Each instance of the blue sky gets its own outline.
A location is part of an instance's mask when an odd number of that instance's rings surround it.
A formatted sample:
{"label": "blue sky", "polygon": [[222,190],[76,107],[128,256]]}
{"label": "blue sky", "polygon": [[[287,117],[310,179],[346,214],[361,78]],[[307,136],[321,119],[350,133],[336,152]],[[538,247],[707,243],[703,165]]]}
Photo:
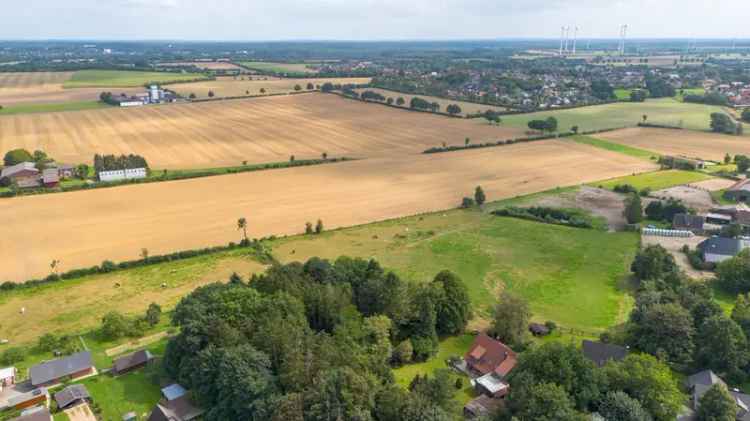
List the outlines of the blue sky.
{"label": "blue sky", "polygon": [[324,39],[361,40],[422,39],[487,39],[517,37],[558,37],[561,25],[580,26],[581,37],[612,38],[617,36],[619,24],[628,23],[632,37],[750,38],[750,2],[737,0],[711,1],[707,0],[381,0],[10,0],[3,3],[0,39],[92,38],[99,39],[254,40]]}

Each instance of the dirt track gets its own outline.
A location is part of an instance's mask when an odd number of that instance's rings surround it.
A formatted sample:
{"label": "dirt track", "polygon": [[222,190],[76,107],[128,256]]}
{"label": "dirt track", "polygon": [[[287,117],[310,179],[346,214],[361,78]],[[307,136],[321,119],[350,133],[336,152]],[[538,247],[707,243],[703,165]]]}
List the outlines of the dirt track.
{"label": "dirt track", "polygon": [[522,130],[493,126],[479,121],[459,119],[394,109],[377,104],[367,104],[326,94],[312,93],[298,95],[190,104],[153,106],[124,109],[117,108],[71,112],[0,116],[0,152],[23,146],[30,151],[41,149],[62,163],[90,163],[95,153],[138,154],[145,156],[152,168],[199,168],[238,165],[243,161],[254,163],[286,161],[293,154],[299,159],[320,157],[325,151],[329,156],[370,157],[393,156],[419,153],[444,142],[450,145],[463,145],[466,136],[477,142],[522,136]]}
{"label": "dirt track", "polygon": [[639,128],[630,128],[611,132],[602,133],[595,136],[606,140],[663,154],[682,155],[689,157],[718,161],[722,161],[726,153],[733,155],[739,154],[750,155],[750,141],[747,137],[715,134],[711,133],[682,130]]}
{"label": "dirt track", "polygon": [[46,275],[52,259],[59,259],[61,271],[97,264],[106,259],[117,261],[136,258],[144,247],[154,254],[226,243],[240,240],[235,221],[240,217],[247,217],[251,236],[301,233],[306,222],[322,218],[327,228],[346,226],[455,207],[480,184],[492,200],[655,169],[652,163],[575,143],[545,141],[503,147],[430,155],[416,155],[379,158],[337,164],[260,172],[60,194],[23,197],[0,201],[0,218],[3,222],[3,234],[0,238],[0,279],[16,281]]}

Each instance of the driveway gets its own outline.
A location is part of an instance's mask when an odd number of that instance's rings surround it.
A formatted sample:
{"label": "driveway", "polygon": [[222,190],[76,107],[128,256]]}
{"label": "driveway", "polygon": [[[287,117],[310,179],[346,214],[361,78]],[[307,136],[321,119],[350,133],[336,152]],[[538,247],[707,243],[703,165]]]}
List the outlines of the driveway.
{"label": "driveway", "polygon": [[68,409],[64,411],[68,417],[70,421],[98,421],[87,403],[84,403]]}

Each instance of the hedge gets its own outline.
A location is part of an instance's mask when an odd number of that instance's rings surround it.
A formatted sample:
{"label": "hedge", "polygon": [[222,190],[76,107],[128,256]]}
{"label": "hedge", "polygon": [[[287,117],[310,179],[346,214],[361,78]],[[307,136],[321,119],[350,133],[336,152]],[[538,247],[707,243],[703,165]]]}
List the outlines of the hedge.
{"label": "hedge", "polygon": [[158,182],[173,181],[222,175],[249,172],[305,166],[318,165],[349,161],[354,159],[343,157],[341,158],[332,158],[325,160],[320,159],[308,160],[299,160],[255,165],[244,167],[228,168],[223,172],[207,171],[200,171],[185,173],[169,173],[165,176],[151,177],[140,179],[123,180],[112,182],[102,182],[64,187],[60,187],[52,189],[40,188],[16,190],[12,190],[0,193],[0,198],[8,198],[18,196],[66,192],[114,187],[133,184],[142,184]]}
{"label": "hedge", "polygon": [[546,207],[532,207],[528,208],[512,207],[502,209],[491,212],[493,215],[498,216],[511,217],[545,223],[590,229],[594,226],[587,217],[579,212],[569,210]]}
{"label": "hedge", "polygon": [[20,283],[6,282],[0,284],[0,291],[9,291],[34,287],[61,281],[73,279],[96,274],[110,273],[122,270],[180,260],[242,248],[254,249],[256,257],[263,263],[273,263],[275,258],[262,246],[262,241],[276,239],[275,235],[271,237],[249,241],[243,240],[238,244],[231,242],[224,246],[219,246],[180,251],[168,254],[149,256],[144,258],[116,263],[105,259],[101,264],[85,268],[74,269],[60,274],[51,274],[41,279],[31,279]]}

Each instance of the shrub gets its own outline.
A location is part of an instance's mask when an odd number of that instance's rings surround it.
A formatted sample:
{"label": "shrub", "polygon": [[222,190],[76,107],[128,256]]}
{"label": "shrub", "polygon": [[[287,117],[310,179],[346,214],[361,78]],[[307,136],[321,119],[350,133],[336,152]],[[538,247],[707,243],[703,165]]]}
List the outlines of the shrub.
{"label": "shrub", "polygon": [[305,227],[305,234],[310,235],[314,233],[314,231],[313,226],[311,222],[306,222]]}
{"label": "shrub", "polygon": [[613,187],[613,191],[619,193],[629,194],[634,193],[638,193],[638,190],[633,186],[629,184],[624,184],[622,185],[616,185]]}
{"label": "shrub", "polygon": [[560,225],[565,225],[580,228],[594,228],[589,216],[577,210],[560,209],[547,207],[532,207],[528,208],[510,207],[509,207],[492,212],[492,214],[498,216],[512,217],[530,220],[538,222]]}
{"label": "shrub", "polygon": [[19,347],[14,347],[6,350],[0,354],[0,364],[6,366],[15,364],[24,360],[26,352],[23,348]]}
{"label": "shrub", "polygon": [[464,197],[461,204],[461,208],[466,209],[470,208],[475,206],[475,200],[469,197]]}

